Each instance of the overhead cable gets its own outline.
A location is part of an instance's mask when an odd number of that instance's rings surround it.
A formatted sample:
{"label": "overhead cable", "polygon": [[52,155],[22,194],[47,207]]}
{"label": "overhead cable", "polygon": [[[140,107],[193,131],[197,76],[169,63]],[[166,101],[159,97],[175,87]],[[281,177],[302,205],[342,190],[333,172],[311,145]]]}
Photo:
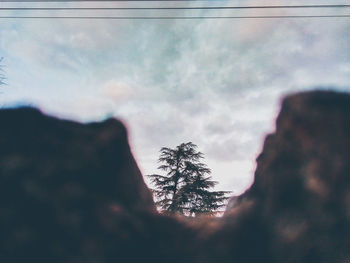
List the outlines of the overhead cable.
{"label": "overhead cable", "polygon": [[171,19],[178,20],[213,19],[287,19],[310,18],[350,18],[350,13],[345,15],[290,15],[260,16],[0,16],[0,19],[82,19],[87,20],[85,19],[106,20],[173,20]]}
{"label": "overhead cable", "polygon": [[55,10],[217,10],[240,9],[285,9],[289,8],[293,9],[308,8],[349,8],[350,5],[342,4],[344,5],[278,5],[256,6],[216,6],[194,7],[0,7],[0,10],[26,10],[30,11],[34,10],[38,11],[39,10],[48,10],[46,11]]}

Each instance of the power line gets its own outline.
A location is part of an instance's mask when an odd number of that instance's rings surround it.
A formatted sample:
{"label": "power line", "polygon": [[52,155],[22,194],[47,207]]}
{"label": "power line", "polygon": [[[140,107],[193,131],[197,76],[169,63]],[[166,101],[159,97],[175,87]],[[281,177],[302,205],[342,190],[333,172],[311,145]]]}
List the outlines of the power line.
{"label": "power line", "polygon": [[341,5],[336,5],[278,5],[256,6],[213,6],[207,7],[209,6],[203,7],[0,7],[0,10],[22,10],[26,11],[33,10],[39,11],[44,10],[48,11],[53,10],[210,10],[245,9],[285,9],[289,8],[293,9],[308,8],[349,8],[350,6],[345,4]]}
{"label": "power line", "polygon": [[225,0],[1,0],[1,2],[58,2],[56,3],[63,2],[167,2],[165,1],[172,2],[196,2],[194,1],[201,2],[221,2]]}
{"label": "power line", "polygon": [[0,19],[82,19],[86,20],[90,19],[97,20],[185,20],[208,19],[267,19],[287,19],[310,18],[350,18],[350,14],[348,15],[287,15],[265,16],[159,16],[161,17],[153,16],[0,16]]}

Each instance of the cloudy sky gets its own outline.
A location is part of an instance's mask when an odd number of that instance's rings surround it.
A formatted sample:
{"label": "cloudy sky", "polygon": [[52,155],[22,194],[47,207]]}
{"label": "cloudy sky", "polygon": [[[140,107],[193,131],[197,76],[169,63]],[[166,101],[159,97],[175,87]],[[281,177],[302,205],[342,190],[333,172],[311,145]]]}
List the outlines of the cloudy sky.
{"label": "cloudy sky", "polygon": [[[39,107],[45,112],[61,117],[85,122],[100,120],[113,116],[123,120],[129,129],[131,146],[143,174],[156,173],[159,150],[162,146],[173,147],[183,142],[193,141],[205,155],[205,161],[212,170],[212,175],[219,183],[216,189],[233,191],[238,195],[252,183],[256,155],[260,152],[265,135],[274,130],[274,121],[278,111],[281,97],[288,93],[317,88],[350,91],[350,18],[261,19],[127,20],[11,19],[0,18],[0,57],[4,57],[7,85],[1,87],[0,106],[29,105]],[[66,15],[129,16],[145,15],[156,16],[212,16],[287,15],[350,14],[350,8],[334,9],[299,9],[195,11],[74,11],[0,11],[0,16],[17,15],[42,15],[47,16]],[[81,3],[0,3],[0,7],[67,6],[73,7],[100,6],[148,7],[155,6],[213,6],[303,4],[307,1],[264,1],[158,2]],[[335,4],[331,1],[314,0],[306,4]],[[348,4],[346,0],[338,0],[336,4]]]}

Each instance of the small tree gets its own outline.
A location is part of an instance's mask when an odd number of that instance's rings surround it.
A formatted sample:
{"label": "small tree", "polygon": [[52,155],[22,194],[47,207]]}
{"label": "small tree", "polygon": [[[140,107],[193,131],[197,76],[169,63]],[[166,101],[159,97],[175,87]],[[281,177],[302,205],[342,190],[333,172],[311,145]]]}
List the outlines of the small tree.
{"label": "small tree", "polygon": [[212,214],[225,205],[226,198],[227,191],[208,191],[218,183],[212,180],[210,175],[211,171],[205,164],[200,162],[204,158],[202,153],[196,150],[197,146],[191,142],[181,144],[174,149],[163,147],[160,151],[160,155],[159,162],[163,164],[157,168],[167,173],[164,175],[154,174],[148,175],[155,187],[153,191],[156,199],[156,203],[163,212],[170,213],[178,212],[187,215],[195,216],[201,213]]}
{"label": "small tree", "polygon": [[4,79],[5,81],[5,77],[3,69],[3,65],[1,63],[3,61],[3,57],[0,58],[0,85],[1,85],[5,84]]}

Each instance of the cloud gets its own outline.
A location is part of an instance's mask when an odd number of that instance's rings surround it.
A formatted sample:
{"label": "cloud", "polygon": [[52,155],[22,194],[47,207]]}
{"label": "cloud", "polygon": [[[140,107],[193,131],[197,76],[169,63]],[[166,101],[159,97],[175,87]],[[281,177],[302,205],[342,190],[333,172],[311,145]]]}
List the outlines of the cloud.
{"label": "cloud", "polygon": [[[158,151],[162,146],[174,147],[183,141],[194,141],[205,154],[209,165],[214,167],[215,175],[227,186],[234,184],[231,188],[246,187],[251,180],[255,157],[260,148],[265,134],[273,129],[273,122],[278,110],[280,97],[287,93],[322,85],[336,86],[349,91],[350,75],[349,31],[350,25],[348,19],[334,19],[239,20],[113,21],[71,21],[67,20],[17,21],[2,24],[0,31],[0,56],[6,56],[8,80],[13,88],[1,97],[2,102],[25,100],[36,103],[51,112],[81,120],[101,119],[112,115],[123,119],[130,128],[130,136],[133,149],[145,173],[150,173],[155,171]],[[257,1],[248,1],[250,5],[261,4]],[[250,10],[239,14],[254,15]],[[242,4],[229,1],[227,5]],[[265,4],[279,4],[278,0]],[[303,2],[291,1],[296,4]]]}
{"label": "cloud", "polygon": [[103,96],[114,101],[119,101],[128,99],[133,95],[132,88],[127,84],[123,82],[116,80],[109,80],[104,84],[102,85],[101,92]]}

